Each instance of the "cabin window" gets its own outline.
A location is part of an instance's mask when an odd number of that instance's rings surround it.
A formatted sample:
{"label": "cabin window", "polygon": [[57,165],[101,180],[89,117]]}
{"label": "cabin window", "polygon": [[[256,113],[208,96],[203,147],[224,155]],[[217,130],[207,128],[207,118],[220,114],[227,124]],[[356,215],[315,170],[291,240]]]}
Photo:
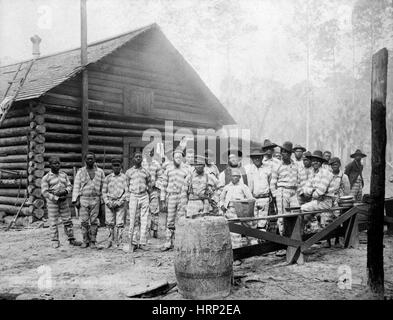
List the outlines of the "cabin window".
{"label": "cabin window", "polygon": [[143,114],[148,114],[152,111],[154,100],[154,92],[150,90],[144,89],[136,89],[124,88],[124,108],[125,114],[136,114],[134,113]]}

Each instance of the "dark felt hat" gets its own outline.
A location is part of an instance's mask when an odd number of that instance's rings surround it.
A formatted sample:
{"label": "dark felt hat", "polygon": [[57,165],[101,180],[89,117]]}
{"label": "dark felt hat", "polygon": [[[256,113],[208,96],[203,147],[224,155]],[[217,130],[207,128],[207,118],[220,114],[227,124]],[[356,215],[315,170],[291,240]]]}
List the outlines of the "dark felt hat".
{"label": "dark felt hat", "polygon": [[252,148],[250,152],[250,156],[249,154],[250,157],[257,156],[262,156],[266,154],[260,149],[262,148]]}
{"label": "dark felt hat", "polygon": [[111,163],[113,164],[117,163],[121,164],[122,163],[122,159],[119,157],[115,157],[111,159]]}
{"label": "dark felt hat", "polygon": [[339,165],[341,165],[341,161],[338,157],[334,157],[330,159],[329,164],[330,165],[332,165],[334,163],[339,163]]}
{"label": "dark felt hat", "polygon": [[307,151],[303,153],[303,158],[308,158],[312,156],[310,155],[312,155],[310,151]]}
{"label": "dark felt hat", "polygon": [[316,150],[311,154],[313,155],[306,157],[309,158],[311,160],[316,159],[322,161],[322,163],[326,163],[328,162],[327,160],[323,158],[323,154],[321,150]]}
{"label": "dark felt hat", "polygon": [[265,139],[263,144],[262,147],[262,151],[266,151],[265,150],[270,148],[274,148],[278,146],[277,144],[273,143],[268,139]]}
{"label": "dark felt hat", "polygon": [[362,152],[360,149],[358,149],[355,151],[356,152],[350,155],[351,158],[355,158],[357,156],[361,156],[363,158],[368,156],[363,153]]}
{"label": "dark felt hat", "polygon": [[292,153],[293,151],[293,146],[292,142],[288,141],[285,142],[281,145],[283,146],[280,146],[281,151],[283,149],[287,151]]}

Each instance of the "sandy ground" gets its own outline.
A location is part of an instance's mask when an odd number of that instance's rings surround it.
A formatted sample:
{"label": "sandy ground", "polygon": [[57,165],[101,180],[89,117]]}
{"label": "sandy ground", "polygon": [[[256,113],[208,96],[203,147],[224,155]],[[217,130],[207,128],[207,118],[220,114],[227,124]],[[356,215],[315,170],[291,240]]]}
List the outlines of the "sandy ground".
{"label": "sandy ground", "polygon": [[[114,249],[95,250],[69,246],[65,238],[62,227],[60,231],[61,247],[56,249],[50,247],[49,228],[29,229],[5,231],[6,224],[0,226],[0,298],[16,299],[129,299],[126,294],[138,286],[161,280],[176,282],[173,264],[173,252],[160,253],[159,248],[163,243],[164,230],[160,228],[159,239],[149,239],[149,251],[130,254]],[[273,254],[245,259],[242,265],[234,267],[235,282],[231,295],[225,299],[329,299],[369,299],[370,295],[366,292],[366,244],[360,244],[358,249],[323,248],[318,245],[311,248],[306,254],[307,262],[303,265],[287,265],[284,257],[278,257]],[[393,298],[393,238],[385,236],[385,298]],[[337,283],[340,275],[339,268],[346,265],[350,267],[352,278],[351,288],[340,289]],[[175,287],[165,295],[153,299],[183,299]],[[52,281],[52,289],[43,287],[46,272],[50,272]],[[103,241],[107,236],[106,228],[99,228],[98,241]],[[78,220],[74,220],[76,238],[81,239]],[[366,235],[362,233],[360,239],[365,239]]]}

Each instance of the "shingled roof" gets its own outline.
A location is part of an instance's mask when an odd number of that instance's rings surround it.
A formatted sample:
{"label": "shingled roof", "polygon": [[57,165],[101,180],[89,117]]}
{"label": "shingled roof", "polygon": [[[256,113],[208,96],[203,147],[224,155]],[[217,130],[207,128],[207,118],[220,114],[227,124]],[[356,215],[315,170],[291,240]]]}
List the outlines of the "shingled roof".
{"label": "shingled roof", "polygon": [[[74,76],[82,70],[80,53],[81,47],[74,49],[59,53],[43,56],[35,60],[26,78],[23,86],[16,95],[15,101],[27,100],[39,97],[60,84]],[[136,30],[108,39],[93,43],[88,45],[88,64],[94,63],[123,46],[139,35],[153,29],[161,30],[158,25],[154,23]],[[14,95],[17,89],[19,81],[24,75],[28,67],[32,60],[29,60],[6,66],[0,67],[0,102],[4,97],[9,97]],[[203,93],[216,109],[222,113],[223,117],[223,121],[227,124],[232,124],[236,123],[225,108],[208,88],[192,68],[179,53],[176,49],[175,52],[187,69],[189,74],[198,88]],[[11,81],[14,81],[6,96],[4,96]]]}
{"label": "shingled roof", "polygon": [[[70,78],[82,70],[80,52],[80,47],[69,51],[41,57],[35,60],[30,71],[27,76],[24,84],[17,95],[15,101],[25,100],[39,97],[43,94]],[[138,35],[156,26],[154,24],[116,37],[91,44],[88,47],[88,64],[96,62],[119,48]],[[10,81],[12,81],[16,72],[20,69],[14,82],[6,96],[12,96],[17,89],[20,78],[25,74],[27,66],[31,60],[6,66],[0,68],[0,98],[4,96]]]}

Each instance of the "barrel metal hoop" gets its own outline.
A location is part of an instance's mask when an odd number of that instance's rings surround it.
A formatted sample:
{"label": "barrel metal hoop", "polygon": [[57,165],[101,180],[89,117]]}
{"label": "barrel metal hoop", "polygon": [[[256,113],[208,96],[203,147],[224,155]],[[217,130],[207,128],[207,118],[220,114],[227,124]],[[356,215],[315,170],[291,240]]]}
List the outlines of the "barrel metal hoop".
{"label": "barrel metal hoop", "polygon": [[231,275],[233,271],[232,268],[230,268],[223,272],[218,272],[198,273],[188,273],[179,271],[175,271],[176,275],[177,276],[190,279],[197,279],[216,278],[227,277]]}

